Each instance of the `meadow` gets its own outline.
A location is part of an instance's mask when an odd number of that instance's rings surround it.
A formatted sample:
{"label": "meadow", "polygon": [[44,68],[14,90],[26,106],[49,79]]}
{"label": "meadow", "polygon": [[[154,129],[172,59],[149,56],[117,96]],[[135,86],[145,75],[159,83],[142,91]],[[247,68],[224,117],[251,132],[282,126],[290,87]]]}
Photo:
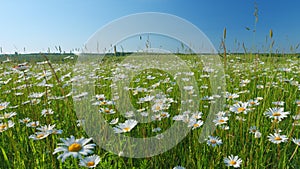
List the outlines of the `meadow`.
{"label": "meadow", "polygon": [[[190,169],[205,168],[300,168],[300,153],[298,149],[300,145],[300,58],[293,54],[277,55],[271,53],[265,54],[229,54],[226,59],[219,57],[226,65],[224,78],[227,83],[221,84],[215,84],[219,89],[223,87],[224,92],[217,94],[212,94],[210,77],[217,70],[201,62],[201,56],[185,54],[181,54],[177,57],[186,63],[188,69],[174,69],[173,74],[163,70],[150,68],[127,75],[125,71],[133,71],[151,64],[147,61],[140,62],[136,61],[126,62],[126,56],[106,56],[102,60],[91,62],[88,70],[83,66],[75,64],[77,57],[64,55],[46,56],[41,54],[34,57],[38,60],[30,60],[24,57],[2,57],[0,69],[0,168],[95,168],[113,169],[118,168],[127,168],[146,169],[159,168],[163,169],[182,168]],[[96,134],[100,131],[96,117],[103,118],[111,128],[114,133],[131,137],[142,138],[152,137],[158,140],[173,137],[164,132],[177,122],[189,131],[187,135],[169,150],[155,156],[140,158],[123,157],[122,150],[117,154],[102,149],[91,135],[86,133],[87,128],[96,125],[92,129]],[[211,119],[216,129],[206,137],[204,142],[199,142],[203,127]],[[83,105],[79,104],[88,104],[94,112],[86,112],[95,116],[82,118],[75,112]],[[225,98],[220,111],[214,112],[212,119],[207,118],[212,104],[218,104],[217,98]],[[166,60],[162,63],[168,67],[180,67],[180,65],[172,60]],[[79,89],[82,83],[90,83],[93,87],[94,93],[90,93],[87,88]],[[119,109],[127,106],[128,102],[121,101],[125,98],[129,97],[129,102],[136,111]],[[110,145],[123,143],[97,138]],[[141,124],[138,119],[145,118],[151,122]],[[196,98],[189,100],[181,100],[186,93],[186,98]],[[182,85],[178,84],[178,79],[182,80]],[[196,84],[194,87],[189,83]]]}

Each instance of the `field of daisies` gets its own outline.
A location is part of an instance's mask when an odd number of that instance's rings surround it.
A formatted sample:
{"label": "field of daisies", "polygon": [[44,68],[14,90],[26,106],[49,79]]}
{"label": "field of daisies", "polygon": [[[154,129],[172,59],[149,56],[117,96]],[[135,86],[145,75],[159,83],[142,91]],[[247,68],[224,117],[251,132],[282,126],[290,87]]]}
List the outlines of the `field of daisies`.
{"label": "field of daisies", "polygon": [[[224,92],[217,94],[212,94],[210,77],[216,70],[208,65],[202,63],[199,56],[191,55],[182,55],[178,56],[188,65],[189,70],[177,71],[173,75],[163,70],[149,68],[137,73],[130,79],[124,70],[132,70],[151,64],[147,62],[136,62],[124,63],[125,56],[108,56],[99,61],[90,63],[88,75],[84,66],[75,66],[76,57],[66,57],[62,60],[52,61],[42,56],[43,61],[28,61],[16,63],[13,57],[4,59],[0,65],[0,168],[96,168],[111,169],[122,168],[151,169],[155,168],[168,169],[227,168],[300,168],[300,127],[300,58],[294,55],[277,56],[247,55],[232,55],[227,57],[224,77],[226,84],[213,84],[224,88]],[[77,102],[89,98],[87,104],[95,109],[94,114],[104,119],[115,135],[122,135],[130,137],[143,138],[152,137],[160,140],[171,136],[164,133],[177,122],[190,131],[179,143],[169,150],[158,155],[141,158],[134,158],[124,157],[121,149],[117,154],[105,150],[99,146],[91,135],[86,133],[85,125],[98,123],[93,119],[82,118],[76,114],[76,108]],[[116,103],[122,103],[125,94],[130,99],[130,103],[136,110],[121,112],[117,107]],[[202,130],[209,119],[216,129],[206,137],[204,142],[199,141]],[[212,119],[208,117],[212,106],[218,98],[225,98],[220,111],[213,112]],[[95,90],[94,95],[78,87],[83,83],[92,83]],[[183,92],[200,102],[192,104],[193,100],[182,100]],[[189,85],[181,86],[176,82],[179,78],[187,84],[192,81],[197,87]],[[163,62],[170,67],[180,65],[169,62]],[[130,83],[122,83],[121,88],[114,90],[122,80]],[[141,118],[149,119],[149,123],[140,123]],[[187,107],[186,111],[181,111],[183,107]],[[109,145],[111,140],[105,140]]]}

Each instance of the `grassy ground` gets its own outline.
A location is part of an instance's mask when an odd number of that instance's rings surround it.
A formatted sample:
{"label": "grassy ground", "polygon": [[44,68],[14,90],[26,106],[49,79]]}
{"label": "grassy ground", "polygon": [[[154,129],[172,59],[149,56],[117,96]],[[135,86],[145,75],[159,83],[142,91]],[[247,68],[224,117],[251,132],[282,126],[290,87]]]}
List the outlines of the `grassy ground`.
{"label": "grassy ground", "polygon": [[[202,131],[203,125],[195,126],[193,122],[193,113],[202,112],[202,117],[195,120],[206,122],[211,106],[218,97],[211,92],[212,85],[209,78],[215,71],[207,71],[211,65],[202,64],[201,57],[189,55],[183,55],[179,58],[186,63],[188,69],[174,69],[173,74],[164,70],[149,68],[140,72],[135,72],[131,66],[146,66],[154,63],[135,61],[127,62],[125,57],[108,57],[99,62],[93,62],[87,75],[84,66],[74,66],[74,61],[52,61],[51,63],[31,62],[22,70],[12,62],[5,62],[0,65],[0,125],[0,168],[81,168],[78,163],[86,156],[94,154],[100,156],[100,161],[96,168],[172,168],[179,166],[187,168],[227,168],[224,159],[232,154],[242,159],[241,168],[300,168],[298,145],[292,139],[299,139],[300,89],[300,59],[294,56],[289,55],[277,57],[242,55],[228,55],[225,73],[226,84],[217,84],[218,88],[224,86],[226,93],[222,93],[219,97],[225,97],[226,101],[223,106],[223,114],[215,112],[214,119],[221,117],[228,120],[218,120],[216,130],[210,135],[218,137],[223,143],[214,147],[206,142],[199,144],[199,137]],[[94,113],[101,116],[108,122],[118,118],[118,122],[109,126],[115,127],[129,119],[133,119],[143,112],[153,121],[149,123],[139,123],[123,135],[142,138],[153,137],[160,139],[168,128],[174,125],[176,117],[182,114],[181,109],[189,104],[193,105],[192,111],[196,107],[197,111],[188,113],[186,121],[178,121],[188,128],[194,127],[182,141],[170,150],[156,156],[143,158],[126,158],[106,151],[97,146],[93,148],[93,152],[76,158],[68,157],[64,162],[57,158],[62,152],[52,154],[62,141],[61,138],[69,138],[72,134],[76,139],[90,137],[85,131],[76,111],[77,102],[86,97],[84,88],[79,90],[80,85],[85,82],[92,82],[96,94],[103,96],[89,100],[90,106],[97,109]],[[124,97],[130,98],[130,103],[136,110],[133,114],[126,112],[122,115],[116,104],[110,104],[106,102],[121,103]],[[39,127],[54,124],[56,128],[43,133],[46,137],[38,137]],[[182,100],[184,93],[189,93],[188,98],[198,98],[199,102],[191,104],[186,100]],[[283,108],[283,112],[274,112],[267,116],[268,108]],[[171,62],[164,60],[164,64],[170,67],[179,67],[177,62]],[[196,84],[192,90],[180,88],[189,83]],[[154,104],[163,100],[163,108],[154,108]],[[148,96],[153,96],[152,101],[147,102],[139,100]],[[54,112],[42,115],[43,109],[50,109]],[[102,109],[107,109],[116,113],[98,112]],[[177,80],[183,78],[183,82],[181,87]],[[84,124],[94,124],[93,122],[84,120]],[[132,71],[137,74],[126,74],[126,71]],[[24,122],[24,118],[29,118],[30,122]],[[280,135],[271,139],[274,133]],[[39,121],[37,126],[30,123]],[[255,126],[256,130],[249,131]],[[79,80],[86,76],[84,81]],[[283,141],[278,144],[273,142]],[[95,140],[88,143],[96,143]],[[123,84],[124,80],[129,82]],[[132,75],[132,79],[127,79]],[[128,90],[124,91],[125,86]]]}

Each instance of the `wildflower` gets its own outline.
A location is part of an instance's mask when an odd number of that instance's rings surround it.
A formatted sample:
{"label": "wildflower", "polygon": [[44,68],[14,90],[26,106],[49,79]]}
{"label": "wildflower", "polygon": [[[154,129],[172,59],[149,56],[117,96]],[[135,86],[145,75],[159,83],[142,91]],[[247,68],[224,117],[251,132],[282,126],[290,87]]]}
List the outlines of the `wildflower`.
{"label": "wildflower", "polygon": [[270,134],[268,137],[270,142],[271,141],[273,143],[278,144],[284,142],[285,142],[289,139],[285,136],[287,135],[280,135],[280,133],[273,133],[275,134]]}
{"label": "wildflower", "polygon": [[215,136],[217,137],[212,136],[208,136],[208,139],[205,140],[207,140],[207,144],[212,146],[213,147],[218,146],[216,145],[221,145],[222,143],[222,141],[219,137]]}
{"label": "wildflower", "polygon": [[193,118],[191,118],[188,124],[188,127],[192,127],[192,131],[193,130],[202,126],[203,125],[203,121],[202,120],[198,120]]}
{"label": "wildflower", "polygon": [[258,131],[257,130],[254,134],[255,139],[256,138],[260,138],[262,134]]}
{"label": "wildflower", "polygon": [[10,120],[6,123],[0,123],[0,132],[6,131],[7,129],[13,127],[14,125],[14,123]]}
{"label": "wildflower", "polygon": [[21,123],[25,123],[25,124],[29,123],[31,119],[27,117],[28,118],[25,118],[18,121]]}
{"label": "wildflower", "polygon": [[109,124],[112,124],[113,125],[118,123],[119,118],[115,118],[114,120],[113,118]]}
{"label": "wildflower", "polygon": [[157,132],[161,131],[161,128],[159,127],[152,129],[152,132]]}
{"label": "wildflower", "polygon": [[35,127],[39,126],[39,121],[35,121],[33,122],[27,123],[26,125],[27,127],[31,127],[35,128]]}
{"label": "wildflower", "polygon": [[0,103],[0,111],[6,109],[9,104],[9,102],[4,102]]}
{"label": "wildflower", "polygon": [[161,118],[167,118],[171,115],[167,112],[161,112],[160,115]]}
{"label": "wildflower", "polygon": [[255,132],[259,131],[256,126],[251,126],[249,130],[249,134],[250,133],[254,134]]}
{"label": "wildflower", "polygon": [[286,102],[280,101],[276,101],[278,102],[273,102],[271,103],[277,106],[284,106],[284,103]]}
{"label": "wildflower", "polygon": [[224,162],[226,166],[233,166],[235,168],[241,167],[240,166],[242,162],[242,160],[237,156],[229,155],[231,156],[229,156],[225,158],[224,157]]}
{"label": "wildflower", "polygon": [[55,129],[55,124],[53,125],[48,125],[47,127],[47,125],[39,127],[36,129],[42,132],[48,133],[51,134],[61,134],[62,132],[62,130],[59,130]]}
{"label": "wildflower", "polygon": [[221,116],[217,116],[217,118],[212,121],[214,122],[216,126],[224,124],[226,124],[228,120],[228,117]]}
{"label": "wildflower", "polygon": [[107,108],[100,108],[100,110],[98,110],[102,113],[107,114],[115,114],[116,113],[113,109]]}
{"label": "wildflower", "polygon": [[44,139],[44,138],[48,137],[50,133],[46,132],[37,132],[34,134],[29,136],[29,139],[38,140]]}
{"label": "wildflower", "polygon": [[238,98],[240,96],[237,94],[233,93],[233,94],[226,92],[225,97],[226,98],[228,99],[226,100]]}
{"label": "wildflower", "polygon": [[119,133],[128,132],[132,130],[137,124],[138,123],[137,121],[133,119],[128,119],[130,120],[127,120],[123,123],[120,124],[113,128],[115,132],[115,133]]}
{"label": "wildflower", "polygon": [[96,100],[100,101],[104,101],[105,99],[105,95],[103,94],[99,95],[94,96],[96,97]]}
{"label": "wildflower", "polygon": [[247,110],[248,102],[242,103],[243,102],[239,102],[230,107],[230,111],[234,112],[234,113],[238,114],[243,112],[244,114],[248,114],[247,113],[248,108]]}
{"label": "wildflower", "polygon": [[6,113],[2,116],[3,115],[0,115],[0,119],[8,119],[18,114],[16,112],[12,112],[10,113]]}
{"label": "wildflower", "polygon": [[281,121],[283,118],[288,117],[286,116],[291,113],[287,112],[284,112],[284,108],[269,108],[269,110],[268,111],[264,113],[267,117],[272,118],[276,121]]}
{"label": "wildflower", "polygon": [[69,138],[65,138],[67,139],[60,138],[60,140],[64,143],[59,143],[60,147],[58,147],[54,150],[53,154],[55,154],[59,152],[64,152],[58,156],[57,159],[61,159],[63,163],[67,157],[72,156],[75,158],[81,157],[81,155],[87,155],[93,153],[92,149],[97,145],[93,144],[87,144],[93,139],[91,138],[86,139],[86,138],[75,139],[74,135]]}
{"label": "wildflower", "polygon": [[40,92],[42,93],[33,93],[28,96],[28,98],[36,98],[34,99],[40,98],[46,93],[44,92]]}
{"label": "wildflower", "polygon": [[46,115],[49,115],[54,113],[52,109],[48,108],[50,109],[43,109],[41,113],[42,115],[42,116],[46,117]]}
{"label": "wildflower", "polygon": [[184,167],[180,166],[176,166],[172,169],[186,169]]}
{"label": "wildflower", "polygon": [[296,103],[299,108],[300,106],[300,100],[296,100],[295,103]]}
{"label": "wildflower", "polygon": [[164,135],[163,134],[159,134],[155,136],[156,138],[160,140],[160,139],[164,138]]}
{"label": "wildflower", "polygon": [[292,140],[296,145],[300,146],[300,139],[293,138]]}
{"label": "wildflower", "polygon": [[91,168],[95,168],[98,164],[100,161],[100,157],[97,155],[94,155],[90,156],[80,159],[80,161],[79,165],[84,167]]}
{"label": "wildflower", "polygon": [[248,101],[248,104],[251,106],[256,106],[260,104],[258,101],[259,100],[254,100],[252,99]]}

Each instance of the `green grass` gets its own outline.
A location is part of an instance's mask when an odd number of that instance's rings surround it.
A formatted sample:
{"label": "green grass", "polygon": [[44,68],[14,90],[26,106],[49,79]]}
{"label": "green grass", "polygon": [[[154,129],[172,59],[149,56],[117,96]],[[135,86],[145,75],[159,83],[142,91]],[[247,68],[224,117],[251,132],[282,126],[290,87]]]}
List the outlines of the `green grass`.
{"label": "green grass", "polygon": [[[299,138],[299,126],[292,126],[296,122],[292,117],[300,113],[300,108],[295,102],[300,99],[300,90],[299,86],[300,78],[300,59],[291,55],[276,57],[261,56],[253,57],[242,55],[232,55],[227,57],[226,80],[225,90],[230,93],[239,93],[239,97],[234,100],[227,100],[224,109],[229,119],[227,123],[229,130],[224,130],[219,125],[212,135],[220,137],[224,144],[213,148],[205,143],[199,143],[199,137],[201,133],[202,127],[190,131],[188,135],[178,144],[170,150],[156,156],[143,158],[128,158],[119,156],[98,147],[94,149],[94,154],[99,155],[101,160],[96,168],[134,168],[138,169],[149,168],[172,168],[179,165],[188,169],[193,168],[227,168],[222,160],[231,154],[236,155],[243,160],[240,168],[300,168],[299,149],[289,161],[297,146],[292,142],[292,138]],[[54,149],[59,146],[60,138],[69,138],[72,134],[77,138],[89,138],[82,126],[77,126],[76,120],[78,119],[74,105],[78,103],[71,96],[60,99],[53,99],[54,96],[64,96],[72,92],[72,82],[74,86],[74,95],[81,94],[77,92],[87,90],[75,84],[73,78],[82,74],[81,67],[73,73],[74,62],[53,61],[52,64],[38,65],[31,61],[29,71],[25,72],[19,72],[11,69],[15,64],[11,62],[0,64],[0,78],[0,103],[10,102],[7,108],[0,111],[0,115],[5,113],[16,112],[17,115],[9,119],[0,120],[5,123],[10,120],[14,122],[14,126],[0,133],[0,168],[80,168],[78,158],[68,157],[64,163],[56,158],[60,153],[53,155]],[[175,123],[172,118],[180,113],[180,108],[184,107],[181,98],[182,92],[176,80],[172,74],[162,70],[154,69],[147,69],[134,75],[129,81],[129,91],[120,93],[124,88],[119,89],[119,93],[114,96],[112,90],[113,78],[127,69],[118,70],[118,63],[126,63],[126,57],[105,57],[101,63],[95,62],[92,66],[92,73],[94,77],[95,94],[104,94],[107,100],[112,100],[115,96],[119,96],[119,101],[122,105],[122,98],[129,96],[131,105],[136,109],[147,108],[151,109],[152,103],[138,103],[139,99],[149,94],[153,95],[161,92],[174,100],[166,111],[170,114],[170,117],[148,123],[140,123],[129,132],[123,135],[142,138],[154,136],[165,131]],[[203,113],[202,120],[206,120],[212,101],[200,100],[205,96],[212,96],[210,79],[202,76],[211,74],[203,71],[203,64],[200,57],[192,55],[181,55],[180,57],[194,74],[195,81],[198,88],[197,97],[200,103],[195,103],[197,110]],[[41,125],[56,124],[55,128],[63,130],[62,134],[52,134],[41,140],[28,139],[30,135],[34,134],[37,130],[18,121],[27,117],[34,121],[39,121]],[[268,108],[277,107],[271,102],[284,101],[284,110],[291,113],[279,123],[270,122],[272,120],[264,115]],[[257,97],[264,97],[259,102],[260,104],[246,114],[236,114],[228,110],[236,101],[246,102]],[[286,135],[289,139],[288,141],[277,145],[268,140],[268,136],[274,133],[274,129],[282,129],[281,134]],[[117,113],[110,115],[103,115],[103,118],[109,122],[115,118],[119,118],[119,123],[123,123],[127,119],[117,110],[116,105],[112,105],[108,108],[115,109]],[[38,104],[23,103],[30,100],[29,95],[45,91]],[[250,126],[257,126],[262,135],[261,138],[255,138],[253,133],[249,133]],[[42,109],[50,108],[55,112],[51,115],[41,116]],[[53,87],[36,85],[44,80]],[[150,92],[136,92],[137,87],[144,88]],[[241,81],[247,79],[251,81],[244,86],[240,86]],[[162,128],[160,132],[155,133],[151,130],[158,127]],[[290,68],[290,71],[281,71],[280,68]],[[49,76],[43,76],[43,70],[48,72]],[[156,88],[150,87],[159,82],[161,82]],[[70,77],[60,78],[71,72]],[[263,85],[263,89],[258,89],[256,85]],[[169,77],[169,82],[161,83]],[[147,79],[148,75],[156,79]],[[242,117],[245,121],[235,119]],[[99,109],[106,106],[95,106]],[[7,79],[11,79],[8,83],[4,83]],[[15,93],[23,93],[16,97]],[[14,108],[8,108],[12,106],[19,106]],[[97,123],[96,117],[93,122]],[[167,92],[171,86],[172,90]],[[54,76],[54,71],[58,78]],[[97,100],[93,100],[90,104]]]}

